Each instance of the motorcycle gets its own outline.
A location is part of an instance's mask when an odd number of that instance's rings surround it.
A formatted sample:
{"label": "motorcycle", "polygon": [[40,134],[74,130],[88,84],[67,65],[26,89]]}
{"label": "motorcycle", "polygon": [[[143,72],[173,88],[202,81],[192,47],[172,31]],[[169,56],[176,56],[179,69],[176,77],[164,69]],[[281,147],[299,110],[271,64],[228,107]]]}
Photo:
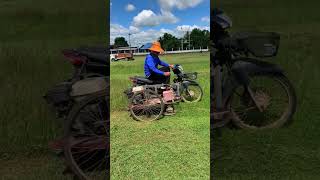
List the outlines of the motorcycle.
{"label": "motorcycle", "polygon": [[275,57],[278,52],[280,37],[277,33],[269,32],[239,32],[232,34],[227,31],[232,27],[232,20],[222,10],[216,9],[212,13],[211,21],[212,44],[211,63],[211,90],[215,93],[211,93],[211,110],[212,128],[215,129],[231,124],[237,128],[248,129],[262,129],[279,128],[290,123],[296,110],[297,102],[296,94],[294,88],[282,69],[276,65],[262,60],[262,58]]}
{"label": "motorcycle", "polygon": [[63,55],[70,61],[74,68],[73,76],[63,82],[56,85],[48,91],[44,97],[48,104],[54,108],[58,118],[63,118],[64,132],[63,138],[54,142],[54,149],[64,156],[67,166],[65,172],[70,172],[76,179],[104,179],[108,177],[107,169],[109,169],[108,156],[109,146],[108,142],[109,134],[108,130],[109,122],[109,68],[108,57],[106,48],[89,48],[84,48],[62,50]]}
{"label": "motorcycle", "polygon": [[74,102],[80,101],[84,97],[93,93],[106,90],[108,86],[108,82],[107,82],[109,74],[109,64],[107,61],[107,53],[106,48],[96,47],[84,47],[76,49],[66,49],[62,50],[62,53],[67,60],[73,65],[74,71],[72,77],[62,82],[57,84],[49,90],[44,97],[47,100],[48,104],[52,104],[54,106],[58,118],[65,117],[68,113],[73,105]]}
{"label": "motorcycle", "polygon": [[203,95],[203,91],[200,85],[195,81],[197,78],[197,72],[189,73],[185,73],[181,65],[176,64],[173,69],[175,76],[173,80],[174,84],[158,84],[144,77],[135,76],[129,78],[132,83],[132,87],[125,91],[125,93],[129,100],[129,109],[132,117],[139,121],[151,121],[159,119],[163,114],[165,107],[181,101],[190,103],[197,102],[201,100]]}

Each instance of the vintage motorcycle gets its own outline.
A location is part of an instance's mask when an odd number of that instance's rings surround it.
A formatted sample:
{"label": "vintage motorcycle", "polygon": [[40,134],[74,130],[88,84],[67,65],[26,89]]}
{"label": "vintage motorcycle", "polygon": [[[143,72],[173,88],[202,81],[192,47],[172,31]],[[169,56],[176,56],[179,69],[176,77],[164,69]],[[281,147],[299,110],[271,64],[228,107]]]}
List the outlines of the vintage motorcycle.
{"label": "vintage motorcycle", "polygon": [[232,25],[231,19],[221,10],[215,9],[211,15],[211,29],[213,46],[211,56],[211,91],[215,92],[211,94],[211,128],[216,129],[231,124],[239,128],[248,129],[259,129],[278,128],[287,124],[291,121],[296,109],[297,102],[295,90],[281,68],[279,66],[256,58],[264,58],[276,56],[278,52],[280,37],[277,33],[267,32],[239,32],[231,34],[227,31]]}
{"label": "vintage motorcycle", "polygon": [[108,145],[109,133],[108,129],[109,123],[109,68],[108,57],[106,48],[77,48],[79,49],[63,50],[62,52],[67,59],[73,64],[74,70],[73,76],[69,79],[52,87],[48,91],[44,97],[54,110],[59,118],[63,119],[64,134],[62,139],[54,141],[54,149],[64,156],[67,166],[65,172],[69,172],[77,179],[106,179],[108,176],[109,163],[108,159],[109,143]]}
{"label": "vintage motorcycle", "polygon": [[158,84],[144,77],[139,77],[137,76],[129,78],[132,83],[132,87],[125,91],[125,93],[129,100],[129,110],[133,118],[139,121],[151,121],[156,120],[162,117],[164,110],[167,105],[172,105],[177,102],[181,101],[190,103],[197,102],[201,100],[203,95],[203,91],[200,85],[195,81],[197,78],[197,72],[185,73],[181,65],[176,64],[173,69],[175,76],[173,80],[174,84]]}

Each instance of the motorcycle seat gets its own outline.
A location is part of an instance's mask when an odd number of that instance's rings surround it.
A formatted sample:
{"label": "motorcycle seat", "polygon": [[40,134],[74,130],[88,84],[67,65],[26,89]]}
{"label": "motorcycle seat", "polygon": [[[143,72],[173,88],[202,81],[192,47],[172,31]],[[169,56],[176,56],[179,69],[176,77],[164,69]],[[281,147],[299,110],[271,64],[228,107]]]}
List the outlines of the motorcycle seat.
{"label": "motorcycle seat", "polygon": [[136,79],[138,84],[154,84],[154,82],[153,81],[146,78],[147,77],[136,76],[135,79]]}

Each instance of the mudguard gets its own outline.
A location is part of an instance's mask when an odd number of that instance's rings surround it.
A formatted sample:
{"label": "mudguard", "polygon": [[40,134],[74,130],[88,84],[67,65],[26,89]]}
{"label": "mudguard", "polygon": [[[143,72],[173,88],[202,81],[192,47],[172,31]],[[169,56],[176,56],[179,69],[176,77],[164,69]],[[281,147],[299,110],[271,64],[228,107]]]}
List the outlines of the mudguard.
{"label": "mudguard", "polygon": [[194,85],[199,85],[196,81],[192,80],[184,80],[182,83],[182,84],[184,88],[191,84]]}
{"label": "mudguard", "polygon": [[179,90],[180,93],[184,91],[186,89],[188,89],[186,88],[190,85],[196,85],[200,86],[196,81],[192,80],[184,80],[182,83],[182,89]]}
{"label": "mudguard", "polygon": [[76,82],[72,85],[72,89],[70,93],[70,96],[75,97],[83,97],[87,95],[92,94],[103,91],[105,91],[108,89],[108,85],[107,78],[105,77],[94,77],[92,78],[87,78]]}
{"label": "mudguard", "polygon": [[248,86],[250,83],[250,75],[259,74],[283,74],[283,70],[278,66],[274,64],[259,60],[250,58],[240,58],[242,59],[237,59],[235,63],[233,64],[231,68],[232,76],[229,76],[224,82],[223,87],[223,92],[224,92],[223,97],[224,103],[232,94],[234,89],[238,87],[239,86]]}

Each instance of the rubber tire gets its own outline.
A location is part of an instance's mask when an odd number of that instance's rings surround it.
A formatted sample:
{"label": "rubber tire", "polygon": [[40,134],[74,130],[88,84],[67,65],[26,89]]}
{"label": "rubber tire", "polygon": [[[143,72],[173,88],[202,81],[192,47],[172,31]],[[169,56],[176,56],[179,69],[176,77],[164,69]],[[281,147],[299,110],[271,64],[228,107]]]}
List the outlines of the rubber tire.
{"label": "rubber tire", "polygon": [[[138,121],[145,121],[145,122],[158,120],[159,119],[162,117],[164,110],[164,104],[163,100],[160,96],[155,94],[154,91],[148,90],[146,90],[142,93],[144,93],[148,92],[153,93],[160,99],[161,103],[161,109],[159,113],[158,117],[157,117],[152,120],[143,120],[137,117],[134,113],[132,109],[132,108],[129,107],[130,110],[130,113],[133,118]],[[131,102],[134,98],[136,96],[140,93],[142,92],[140,92],[135,94],[134,94],[130,100],[130,104],[129,106],[132,104]]]}
{"label": "rubber tire", "polygon": [[200,85],[196,84],[191,84],[187,86],[194,86],[199,87],[200,91],[200,95],[199,98],[194,101],[190,101],[186,100],[186,98],[182,95],[183,93],[181,95],[181,99],[182,97],[183,102],[189,103],[193,103],[201,101],[201,100],[203,96],[203,91]]}
{"label": "rubber tire", "polygon": [[[85,99],[74,105],[68,116],[66,122],[65,120],[64,133],[65,140],[64,147],[64,154],[66,161],[67,164],[75,175],[75,178],[82,180],[89,180],[85,177],[87,176],[80,171],[82,171],[76,164],[75,166],[76,163],[72,157],[72,155],[70,151],[69,152],[70,146],[70,142],[72,138],[73,137],[70,137],[71,132],[70,132],[73,121],[73,118],[78,115],[79,110],[83,107],[88,103],[95,99],[99,98],[100,97],[107,97],[108,95],[106,91],[102,91],[91,95]],[[108,111],[109,112],[110,112],[109,109],[110,110],[108,106]]]}
{"label": "rubber tire", "polygon": [[243,129],[258,130],[267,129],[271,129],[280,128],[289,125],[293,120],[293,116],[296,110],[297,104],[297,99],[295,91],[291,83],[287,77],[281,74],[277,74],[271,73],[270,74],[266,74],[256,75],[254,76],[265,76],[273,78],[279,82],[280,83],[285,87],[289,97],[289,109],[286,115],[282,118],[269,125],[261,127],[253,126],[245,124],[233,110],[230,111],[233,115],[233,124],[238,128]]}

